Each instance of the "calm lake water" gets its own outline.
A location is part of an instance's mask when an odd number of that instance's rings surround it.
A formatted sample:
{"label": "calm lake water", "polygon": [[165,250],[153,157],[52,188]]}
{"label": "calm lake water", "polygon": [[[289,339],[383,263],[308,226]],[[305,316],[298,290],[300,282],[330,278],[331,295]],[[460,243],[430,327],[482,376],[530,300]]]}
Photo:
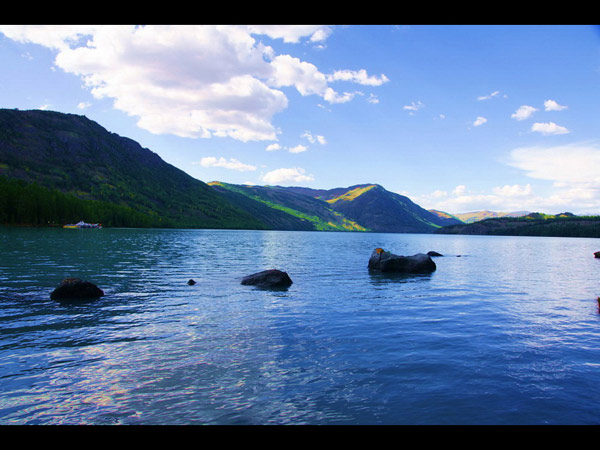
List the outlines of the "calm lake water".
{"label": "calm lake water", "polygon": [[[600,260],[592,255],[600,249],[600,239],[262,231],[105,229],[97,230],[27,229],[0,228],[0,424],[596,424],[600,423],[600,317],[596,298],[600,295]],[[445,255],[434,259],[438,269],[432,275],[407,277],[370,275],[367,269],[368,258],[376,246],[403,255],[435,250]],[[93,282],[105,291],[105,298],[82,304],[63,304],[50,300],[50,292],[65,278],[74,276]],[[241,277],[272,267],[287,271],[295,283],[286,291],[263,290],[240,284]],[[198,284],[186,285],[190,277]]]}

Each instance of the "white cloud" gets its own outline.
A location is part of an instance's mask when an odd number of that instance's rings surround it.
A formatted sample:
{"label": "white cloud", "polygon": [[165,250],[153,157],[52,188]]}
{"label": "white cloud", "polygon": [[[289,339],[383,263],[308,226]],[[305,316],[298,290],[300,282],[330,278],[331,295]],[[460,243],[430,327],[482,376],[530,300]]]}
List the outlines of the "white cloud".
{"label": "white cloud", "polygon": [[528,196],[532,194],[532,189],[530,184],[523,186],[517,184],[512,185],[505,185],[501,187],[495,187],[493,190],[494,194],[499,195],[505,197],[519,197]]}
{"label": "white cloud", "polygon": [[480,116],[479,115],[473,123],[473,126],[479,126],[486,123],[487,121],[488,120],[484,117]]}
{"label": "white cloud", "polygon": [[301,136],[309,140],[310,143],[315,143],[317,142],[321,144],[321,145],[325,145],[326,143],[324,136],[320,135],[312,135],[309,131],[305,131]]}
{"label": "white cloud", "polygon": [[430,194],[432,198],[444,198],[448,196],[448,193],[445,191],[439,190],[435,190]]}
{"label": "white cloud", "polygon": [[314,94],[323,96],[328,88],[327,81],[325,74],[321,73],[315,65],[311,63],[303,61],[290,55],[279,55],[273,59],[271,63],[272,71],[270,81],[271,85],[277,87],[294,86],[302,96]]}
{"label": "white cloud", "polygon": [[460,196],[464,194],[466,191],[466,186],[464,185],[459,185],[455,187],[455,188],[452,192],[452,194],[456,196]]}
{"label": "white cloud", "polygon": [[511,115],[511,118],[513,118],[520,121],[529,118],[534,112],[538,111],[538,109],[534,107],[527,105],[521,105],[516,111],[516,112]]}
{"label": "white cloud", "polygon": [[274,144],[271,144],[266,147],[266,151],[274,151],[282,149],[281,145],[277,143],[272,143]]}
{"label": "white cloud", "polygon": [[287,43],[296,43],[300,42],[301,38],[307,38],[312,42],[320,42],[325,40],[332,32],[331,28],[327,26],[317,25],[296,25],[292,26],[286,25],[251,25],[247,27],[251,33],[266,35],[273,39],[281,39]]}
{"label": "white cloud", "polygon": [[183,137],[229,137],[240,141],[275,140],[279,132],[272,123],[273,117],[288,108],[288,98],[280,88],[294,87],[303,95],[318,95],[330,103],[342,103],[352,100],[357,93],[335,91],[328,83],[345,77],[351,82],[374,86],[388,81],[384,75],[377,77],[367,75],[366,70],[350,71],[340,70],[329,76],[321,73],[315,65],[287,54],[277,55],[274,49],[258,40],[263,35],[289,43],[309,42],[322,43],[332,32],[331,27],[314,25],[298,26],[263,25],[259,26],[233,25],[181,25],[167,26],[159,25],[139,26],[117,25],[83,26],[28,26],[0,26],[0,33],[16,41],[42,45],[56,51],[55,66],[82,79],[86,87],[96,99],[111,99],[116,109],[138,118],[138,126],[156,134],[172,134]]}
{"label": "white cloud", "polygon": [[450,195],[443,195],[447,192],[436,190],[429,194],[423,195],[414,199],[416,203],[428,209],[435,209],[451,213],[462,213],[483,210],[490,210],[507,212],[526,209],[530,206],[533,206],[532,201],[536,198],[533,193],[531,186],[509,185],[496,187],[492,189],[492,193],[477,193],[468,190],[465,185],[460,185],[455,188]]}
{"label": "white cloud", "polygon": [[371,93],[367,99],[365,100],[369,103],[374,104],[378,104],[379,102],[379,100],[377,96]]}
{"label": "white cloud", "polygon": [[533,178],[553,181],[558,187],[587,187],[600,188],[600,147],[586,144],[573,144],[564,146],[544,147],[525,147],[514,149],[510,154],[509,165],[526,171],[527,175]]}
{"label": "white cloud", "polygon": [[459,185],[447,196],[445,191],[436,190],[431,193],[411,198],[418,204],[428,209],[436,209],[452,213],[461,213],[482,210],[490,210],[507,212],[521,210],[554,213],[569,211],[578,214],[600,214],[600,146],[593,144],[573,144],[564,146],[546,147],[524,147],[514,149],[510,154],[508,165],[525,171],[525,175],[533,179],[552,182],[550,191],[543,195],[538,194],[531,183],[523,185],[517,184],[498,186],[486,192],[472,192],[464,185]]}
{"label": "white cloud", "polygon": [[256,166],[246,164],[242,163],[236,159],[232,158],[228,160],[222,157],[218,158],[214,157],[203,157],[200,162],[195,162],[192,164],[199,164],[206,168],[211,167],[221,167],[232,170],[241,171],[241,172],[248,171],[252,171],[256,170]]}
{"label": "white cloud", "polygon": [[567,106],[559,105],[556,101],[552,100],[549,99],[549,100],[544,101],[545,111],[559,111],[567,108]]}
{"label": "white cloud", "polygon": [[346,70],[339,70],[328,76],[327,79],[329,81],[351,81],[362,85],[375,86],[379,86],[389,81],[389,79],[383,74],[379,77],[373,76],[369,76],[366,71],[366,70],[362,69],[358,71]]}
{"label": "white cloud", "polygon": [[300,144],[298,146],[292,147],[287,148],[290,153],[300,153],[305,151],[309,148],[305,146]]}
{"label": "white cloud", "polygon": [[87,108],[91,106],[91,103],[87,102],[80,102],[77,106],[77,108],[82,110]]}
{"label": "white cloud", "polygon": [[271,184],[277,184],[285,182],[296,182],[296,183],[313,181],[315,179],[309,175],[305,175],[305,170],[301,168],[280,168],[267,173],[261,178],[264,183]]}
{"label": "white cloud", "polygon": [[421,101],[417,101],[416,104],[413,100],[410,105],[406,105],[402,107],[404,108],[402,109],[410,111],[413,113],[423,108],[425,106],[424,105]]}
{"label": "white cloud", "polygon": [[570,132],[567,128],[558,125],[552,122],[546,123],[534,123],[531,128],[531,131],[539,132],[545,135],[553,135],[566,134]]}
{"label": "white cloud", "polygon": [[481,101],[490,99],[500,94],[500,92],[499,91],[495,91],[490,94],[486,96],[481,96],[476,99],[479,101]]}

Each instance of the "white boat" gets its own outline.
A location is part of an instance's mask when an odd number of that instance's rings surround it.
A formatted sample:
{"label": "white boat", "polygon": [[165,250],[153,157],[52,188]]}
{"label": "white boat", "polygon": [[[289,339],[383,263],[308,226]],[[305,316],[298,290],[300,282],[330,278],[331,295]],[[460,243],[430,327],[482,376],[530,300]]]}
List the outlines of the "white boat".
{"label": "white boat", "polygon": [[101,224],[97,223],[95,224],[91,224],[87,223],[82,220],[81,221],[75,224],[67,224],[62,227],[65,228],[72,229],[91,228],[100,229],[102,228]]}

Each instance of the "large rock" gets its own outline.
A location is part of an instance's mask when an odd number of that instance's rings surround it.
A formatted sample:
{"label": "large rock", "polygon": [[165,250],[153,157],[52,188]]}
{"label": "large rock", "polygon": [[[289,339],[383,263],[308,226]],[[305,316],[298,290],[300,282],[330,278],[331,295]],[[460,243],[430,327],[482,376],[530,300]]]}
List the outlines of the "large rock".
{"label": "large rock", "polygon": [[368,267],[370,270],[374,270],[382,272],[391,272],[398,273],[419,274],[430,273],[436,270],[435,264],[429,255],[421,253],[410,256],[404,256],[396,255],[381,248],[377,248],[373,252],[369,260]]}
{"label": "large rock", "polygon": [[84,281],[78,278],[65,278],[55,290],[50,294],[51,300],[78,300],[95,299],[104,296],[104,292],[91,282]]}
{"label": "large rock", "polygon": [[261,287],[274,287],[278,288],[285,287],[289,287],[293,283],[289,275],[285,272],[274,269],[270,269],[247,276],[242,279],[241,284],[246,285],[253,285]]}

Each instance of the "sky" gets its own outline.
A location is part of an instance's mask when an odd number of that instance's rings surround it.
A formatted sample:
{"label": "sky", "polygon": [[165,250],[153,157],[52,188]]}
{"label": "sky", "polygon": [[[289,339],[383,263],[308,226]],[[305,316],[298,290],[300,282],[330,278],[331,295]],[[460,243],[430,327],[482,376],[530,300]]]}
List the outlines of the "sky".
{"label": "sky", "polygon": [[300,186],[324,189],[372,183],[406,196],[422,207],[455,214],[481,210],[587,214],[600,214],[600,27],[589,25],[154,25],[140,26],[130,25],[0,25],[0,108],[41,109],[84,115],[114,133],[133,139],[168,162],[203,182],[220,181],[237,184]]}

